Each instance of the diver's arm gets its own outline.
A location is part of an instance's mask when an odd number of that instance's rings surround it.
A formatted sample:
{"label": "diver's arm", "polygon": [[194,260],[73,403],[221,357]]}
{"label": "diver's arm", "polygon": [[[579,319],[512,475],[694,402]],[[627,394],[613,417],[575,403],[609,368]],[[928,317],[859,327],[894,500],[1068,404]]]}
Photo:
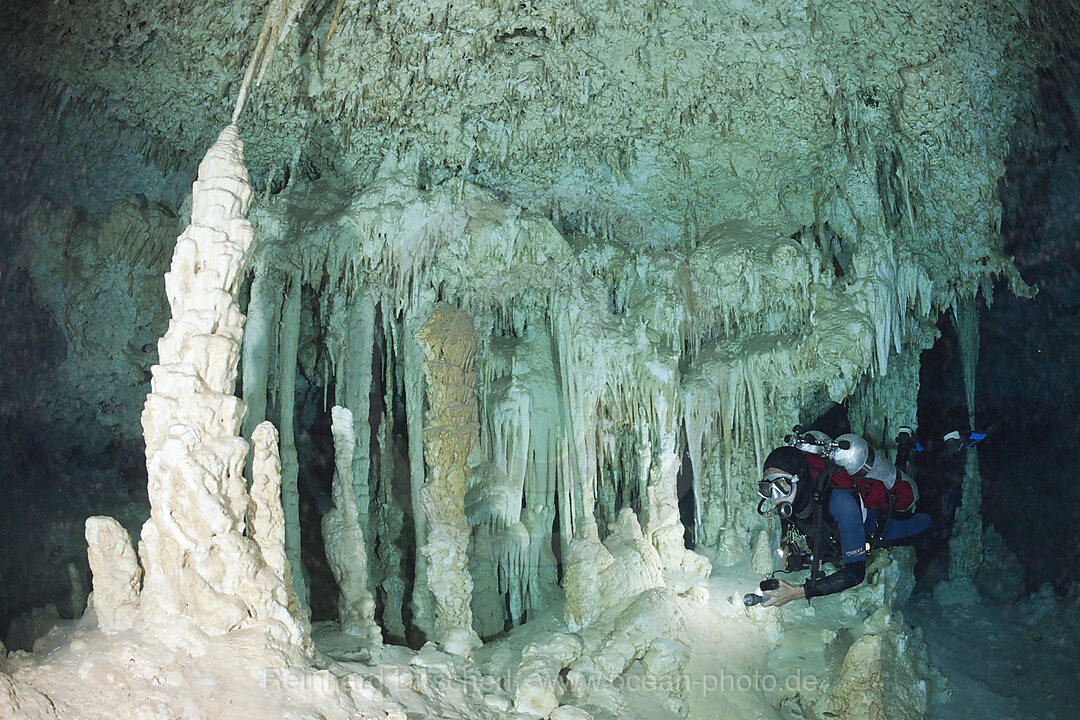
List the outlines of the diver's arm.
{"label": "diver's arm", "polygon": [[806,599],[837,593],[860,584],[864,580],[866,564],[864,560],[844,564],[842,569],[816,581],[808,579],[803,587]]}
{"label": "diver's arm", "polygon": [[850,490],[834,489],[829,497],[829,511],[837,524],[844,561],[843,568],[817,581],[807,580],[804,586],[806,598],[818,597],[837,593],[860,584],[865,579],[866,557],[866,538],[863,521],[861,502],[855,492]]}

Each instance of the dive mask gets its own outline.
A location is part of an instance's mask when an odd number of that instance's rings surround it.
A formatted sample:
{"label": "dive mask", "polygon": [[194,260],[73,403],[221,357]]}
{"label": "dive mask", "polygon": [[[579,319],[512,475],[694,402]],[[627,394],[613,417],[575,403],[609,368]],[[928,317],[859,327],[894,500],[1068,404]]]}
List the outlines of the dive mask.
{"label": "dive mask", "polygon": [[792,475],[785,473],[770,473],[762,478],[758,483],[758,493],[763,498],[776,501],[786,498],[792,493],[795,486],[799,479],[798,475]]}

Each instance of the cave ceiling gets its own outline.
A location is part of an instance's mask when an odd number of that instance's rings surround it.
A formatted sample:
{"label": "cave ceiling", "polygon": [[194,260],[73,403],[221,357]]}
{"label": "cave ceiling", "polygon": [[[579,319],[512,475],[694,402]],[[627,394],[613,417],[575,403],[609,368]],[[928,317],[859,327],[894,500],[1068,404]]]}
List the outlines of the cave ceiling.
{"label": "cave ceiling", "polygon": [[[445,0],[403,3],[314,0],[279,46],[239,120],[254,185],[264,191],[321,176],[361,185],[389,151],[419,156],[425,183],[460,178],[495,191],[508,201],[583,228],[599,226],[624,239],[662,245],[686,242],[732,219],[767,225],[787,234],[829,222],[833,232],[891,234],[901,243],[925,242],[931,253],[951,253],[956,245],[984,246],[1000,221],[996,192],[1014,114],[1025,101],[1024,82],[1035,60],[1025,42],[1028,7],[1018,2],[950,3],[816,0],[669,2]],[[11,62],[43,88],[42,109],[57,113],[79,110],[107,135],[138,132],[144,159],[166,166],[200,155],[230,118],[244,70],[262,26],[263,4],[244,0],[144,3],[113,1],[13,3],[0,11],[0,33]],[[982,250],[969,260],[999,271],[1003,262]]]}

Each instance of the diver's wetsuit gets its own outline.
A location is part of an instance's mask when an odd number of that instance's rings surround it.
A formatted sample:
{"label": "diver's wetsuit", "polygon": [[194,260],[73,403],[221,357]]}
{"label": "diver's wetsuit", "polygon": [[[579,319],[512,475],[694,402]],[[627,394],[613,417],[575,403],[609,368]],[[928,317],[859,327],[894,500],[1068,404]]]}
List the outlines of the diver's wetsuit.
{"label": "diver's wetsuit", "polygon": [[[833,488],[829,495],[828,511],[823,518],[826,523],[834,523],[839,536],[843,562],[841,569],[816,582],[808,579],[805,584],[805,594],[807,598],[822,596],[839,592],[859,584],[864,580],[866,564],[866,543],[877,527],[878,513],[871,509],[866,509],[864,519],[863,506],[857,493],[852,490]],[[930,526],[931,517],[922,513],[895,513],[891,515],[880,544],[891,546],[917,543],[918,539]],[[808,538],[814,538],[813,514],[805,518],[792,518],[797,528]],[[823,529],[823,534],[829,530]]]}

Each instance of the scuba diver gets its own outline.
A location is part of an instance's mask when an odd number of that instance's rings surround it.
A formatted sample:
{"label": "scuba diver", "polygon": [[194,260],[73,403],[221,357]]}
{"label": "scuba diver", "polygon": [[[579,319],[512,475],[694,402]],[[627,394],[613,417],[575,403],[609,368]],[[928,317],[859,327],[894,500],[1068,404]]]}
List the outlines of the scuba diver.
{"label": "scuba diver", "polygon": [[[811,575],[804,585],[796,586],[771,576],[760,584],[762,594],[745,595],[745,604],[778,607],[797,599],[818,597],[838,593],[864,581],[868,549],[917,544],[930,535],[931,516],[913,512],[919,490],[907,473],[897,468],[906,466],[907,456],[916,447],[911,429],[902,427],[897,438],[897,465],[855,434],[844,434],[833,441],[823,433],[795,428],[795,436],[788,436],[789,445],[776,448],[766,458],[758,490],[760,499],[758,513],[780,515],[782,526],[781,555],[786,569],[777,572],[797,572],[809,560],[812,564]],[[840,568],[827,576],[820,566],[827,560]],[[773,507],[762,511],[767,502]]]}

